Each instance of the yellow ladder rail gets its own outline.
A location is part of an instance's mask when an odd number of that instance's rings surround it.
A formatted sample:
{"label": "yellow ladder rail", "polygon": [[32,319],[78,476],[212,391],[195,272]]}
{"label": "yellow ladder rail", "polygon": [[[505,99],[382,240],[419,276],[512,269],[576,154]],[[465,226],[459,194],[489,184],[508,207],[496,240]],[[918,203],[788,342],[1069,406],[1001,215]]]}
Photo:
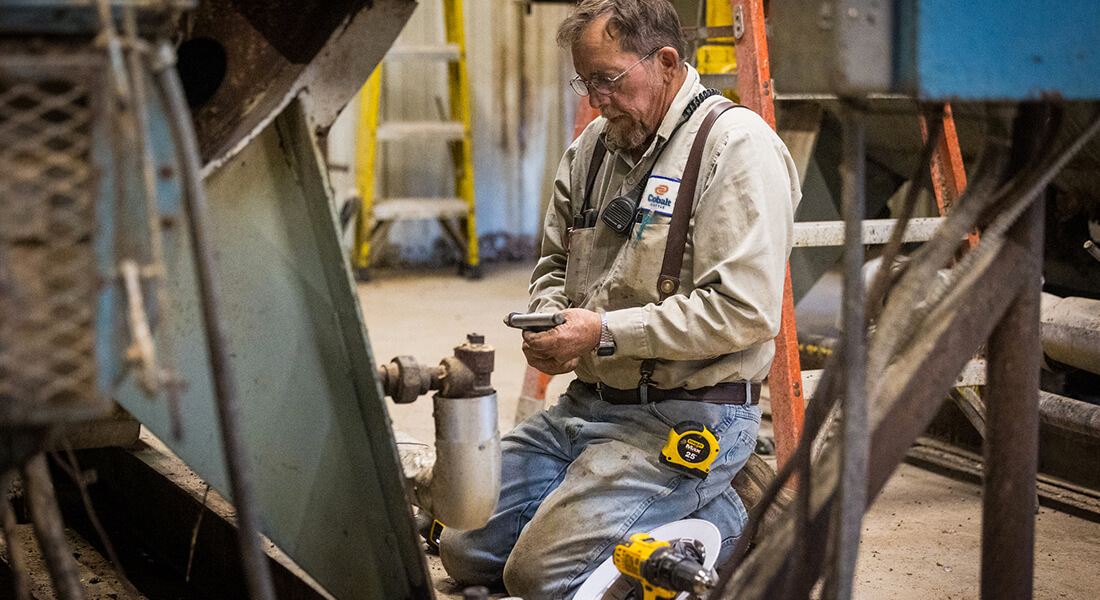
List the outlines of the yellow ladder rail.
{"label": "yellow ladder rail", "polygon": [[[453,242],[463,256],[460,273],[470,278],[480,277],[479,249],[477,232],[469,83],[467,77],[463,9],[461,0],[442,0],[446,43],[432,46],[393,46],[384,60],[446,61],[448,65],[449,121],[429,120],[382,123],[379,117],[382,80],[380,64],[363,89],[356,151],[357,172],[356,183],[362,202],[352,253],[352,261],[358,279],[368,279],[372,241],[382,236],[393,222],[404,219],[437,219],[445,235]],[[443,140],[447,141],[454,177],[454,198],[377,198],[375,192],[379,176],[377,166],[378,141],[417,140],[421,143]]]}
{"label": "yellow ladder rail", "polygon": [[360,93],[360,119],[356,139],[356,188],[361,201],[359,215],[356,223],[354,241],[351,256],[353,269],[365,279],[368,272],[371,237],[376,224],[373,213],[375,190],[374,168],[376,154],[380,91],[383,67],[381,62],[368,79]]}

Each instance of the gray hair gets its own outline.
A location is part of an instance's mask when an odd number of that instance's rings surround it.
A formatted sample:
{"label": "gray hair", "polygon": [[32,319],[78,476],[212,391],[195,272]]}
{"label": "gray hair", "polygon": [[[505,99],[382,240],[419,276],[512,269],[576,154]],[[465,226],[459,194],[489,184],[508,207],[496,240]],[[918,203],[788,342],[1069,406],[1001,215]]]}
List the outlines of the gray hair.
{"label": "gray hair", "polygon": [[607,25],[607,33],[613,39],[617,39],[622,50],[642,56],[657,48],[668,46],[676,50],[681,61],[685,60],[685,42],[678,15],[669,0],[580,0],[571,15],[562,22],[557,31],[557,43],[564,48],[570,48],[578,42],[584,29],[590,24],[605,15],[610,15]]}

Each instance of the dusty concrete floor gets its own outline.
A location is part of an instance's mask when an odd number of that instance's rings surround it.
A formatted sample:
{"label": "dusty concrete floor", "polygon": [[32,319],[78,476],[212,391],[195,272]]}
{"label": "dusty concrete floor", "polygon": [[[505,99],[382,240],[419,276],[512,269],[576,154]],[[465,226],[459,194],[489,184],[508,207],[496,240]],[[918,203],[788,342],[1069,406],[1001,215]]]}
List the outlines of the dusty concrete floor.
{"label": "dusty concrete floor", "polygon": [[[930,598],[960,600],[979,597],[981,487],[902,464],[867,514],[854,595],[861,599],[925,600]],[[436,273],[377,273],[374,281],[358,286],[376,362],[385,362],[399,354],[412,355],[428,364],[436,364],[471,332],[482,333],[497,352],[493,386],[499,391],[501,432],[511,428],[525,368],[517,331],[505,327],[501,321],[508,312],[525,310],[529,264],[488,265],[481,281],[466,281],[449,271]],[[1034,599],[1100,598],[1100,524],[1043,508],[1036,517],[1035,580]],[[433,438],[430,399],[424,398],[410,405],[389,405],[396,428],[427,442]],[[461,590],[445,576],[436,559],[428,560],[441,598],[461,598]],[[563,375],[552,380],[547,397],[555,399],[569,381]]]}

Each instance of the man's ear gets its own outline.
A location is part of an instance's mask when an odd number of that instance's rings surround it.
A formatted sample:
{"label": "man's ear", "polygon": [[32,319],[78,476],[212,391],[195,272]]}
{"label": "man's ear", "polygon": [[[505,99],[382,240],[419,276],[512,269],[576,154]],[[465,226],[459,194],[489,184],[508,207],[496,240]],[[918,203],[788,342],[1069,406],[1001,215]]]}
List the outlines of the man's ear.
{"label": "man's ear", "polygon": [[666,46],[657,51],[656,56],[662,72],[666,78],[670,78],[679,72],[681,64],[681,58],[676,50],[670,46]]}

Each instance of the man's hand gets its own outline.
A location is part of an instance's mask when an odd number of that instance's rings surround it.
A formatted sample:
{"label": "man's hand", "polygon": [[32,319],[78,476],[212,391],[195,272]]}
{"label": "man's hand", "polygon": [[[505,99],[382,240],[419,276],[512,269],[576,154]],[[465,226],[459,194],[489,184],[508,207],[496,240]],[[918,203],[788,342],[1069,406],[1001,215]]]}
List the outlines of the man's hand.
{"label": "man's hand", "polygon": [[585,309],[568,309],[562,312],[566,319],[564,323],[550,330],[543,332],[524,332],[523,350],[529,364],[544,373],[554,375],[569,372],[576,368],[580,356],[594,351],[599,342],[601,326],[601,318],[599,314]]}
{"label": "man's hand", "polygon": [[526,342],[523,342],[523,350],[529,365],[541,372],[548,375],[558,375],[570,372],[574,370],[579,362],[579,358],[575,358],[565,362],[560,362],[550,358],[543,358],[536,355],[532,354]]}

